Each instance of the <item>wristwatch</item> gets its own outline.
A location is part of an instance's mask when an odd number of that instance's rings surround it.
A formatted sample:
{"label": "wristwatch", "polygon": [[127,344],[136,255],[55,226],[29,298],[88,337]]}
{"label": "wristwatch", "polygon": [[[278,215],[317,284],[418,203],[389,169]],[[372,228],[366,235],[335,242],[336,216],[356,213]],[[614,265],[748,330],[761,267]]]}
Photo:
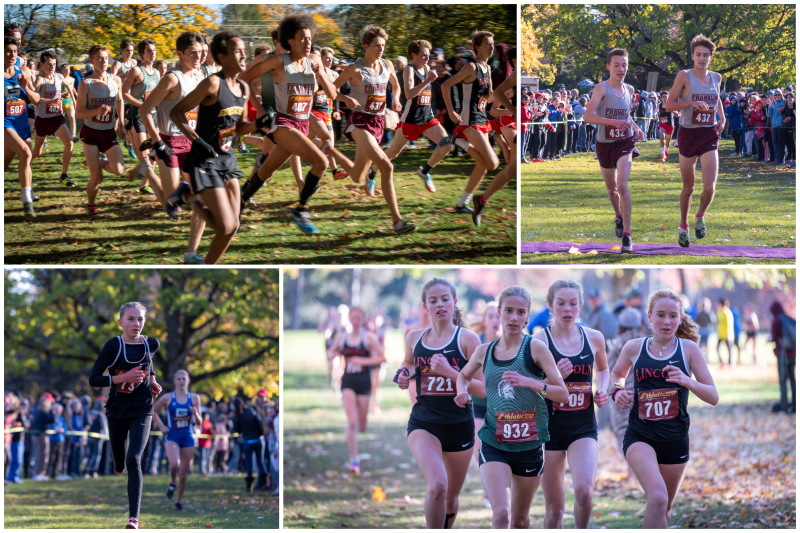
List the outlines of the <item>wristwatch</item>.
{"label": "wristwatch", "polygon": [[546,397],[547,384],[545,382],[543,385],[543,390],[541,391],[541,395],[544,397]]}

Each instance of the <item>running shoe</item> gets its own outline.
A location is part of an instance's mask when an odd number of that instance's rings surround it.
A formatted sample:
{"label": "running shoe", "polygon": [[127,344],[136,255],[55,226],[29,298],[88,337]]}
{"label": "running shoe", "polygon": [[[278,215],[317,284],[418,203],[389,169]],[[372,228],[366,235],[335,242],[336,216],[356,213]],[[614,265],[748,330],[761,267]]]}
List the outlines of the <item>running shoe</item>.
{"label": "running shoe", "polygon": [[659,160],[660,162],[664,162],[666,158],[665,154],[662,153]]}
{"label": "running shoe", "polygon": [[485,508],[490,509],[491,509],[491,503],[488,498],[488,497],[484,495],[483,498],[483,503]]}
{"label": "running shoe", "polygon": [[28,202],[24,202],[23,205],[24,217],[28,218],[31,217],[36,217],[36,214],[33,205],[33,203]]}
{"label": "running shoe", "polygon": [[704,216],[696,219],[696,223],[695,234],[697,239],[701,239],[705,237],[706,233],[706,228],[704,220]]}
{"label": "running shoe", "polygon": [[375,196],[375,179],[367,179],[365,186],[366,193],[370,196]]}
{"label": "running shoe", "polygon": [[155,194],[152,188],[148,185],[139,188],[141,194]]}
{"label": "running shoe", "polygon": [[471,215],[475,212],[471,208],[465,205],[461,206],[457,204],[455,208],[455,212],[459,214],[469,214]]}
{"label": "running shoe", "polygon": [[249,153],[249,149],[243,144],[240,144],[238,148],[238,152],[241,153]]}
{"label": "running shoe", "polygon": [[343,170],[337,168],[334,173],[333,176],[334,181],[338,181],[346,178],[350,175],[349,174]]}
{"label": "running shoe", "polygon": [[[184,264],[192,265],[193,264],[205,264],[204,261],[204,257],[201,256],[195,252],[194,255],[188,258],[184,257]],[[167,496],[170,497],[172,496]]]}
{"label": "running shoe", "polygon": [[134,159],[137,157],[131,144],[125,143],[126,148],[127,146],[129,156]]}
{"label": "running shoe", "polygon": [[376,173],[371,167],[368,171],[367,178],[369,180],[375,180],[376,174]]}
{"label": "running shoe", "polygon": [[36,195],[32,190],[31,192],[31,197],[33,202],[38,202],[40,199],[40,197]]}
{"label": "running shoe", "polygon": [[96,206],[87,206],[87,208],[86,215],[88,219],[92,220],[98,217]]}
{"label": "running shoe", "polygon": [[310,234],[319,233],[318,229],[311,221],[310,213],[306,210],[299,211],[297,210],[292,210],[291,215],[292,220],[304,234]]}
{"label": "running shoe", "polygon": [[130,516],[129,521],[125,527],[125,529],[139,529],[139,522],[137,518],[131,517]]}
{"label": "running shoe", "polygon": [[481,227],[481,215],[482,211],[486,204],[483,200],[483,195],[479,195],[477,196],[473,196],[473,200],[472,198],[474,209],[472,215],[473,222],[477,227]]}
{"label": "running shoe", "polygon": [[630,236],[623,236],[620,251],[620,253],[631,253],[633,249],[633,245],[632,240]]}
{"label": "running shoe", "polygon": [[448,144],[453,144],[458,136],[454,133],[453,133],[442,139],[439,143],[440,147],[444,146]]}
{"label": "running shoe", "polygon": [[183,511],[183,506],[181,502],[177,502],[176,501],[175,506],[176,511]]}
{"label": "running shoe", "polygon": [[415,232],[417,228],[415,225],[407,223],[404,219],[400,219],[398,222],[393,225],[393,227],[395,234],[409,234]]}
{"label": "running shoe", "polygon": [[422,180],[424,184],[428,191],[432,193],[436,192],[436,188],[433,182],[432,176],[428,173],[423,173],[423,167],[419,166],[417,170],[417,174]]}
{"label": "running shoe", "polygon": [[666,149],[664,156],[665,156],[665,160],[668,159],[669,155],[668,149],[667,151]]}
{"label": "running shoe", "polygon": [[73,135],[72,138],[73,143],[80,141],[78,137]]}
{"label": "running shoe", "polygon": [[72,188],[76,186],[74,182],[65,174],[64,175],[63,173],[59,179],[60,183],[68,188]]}
{"label": "running shoe", "polygon": [[174,483],[170,483],[166,492],[166,496],[168,499],[172,499],[176,486]]}
{"label": "running shoe", "polygon": [[357,476],[360,476],[360,461],[357,459],[353,459],[350,464],[349,471]]}
{"label": "running shoe", "polygon": [[188,183],[182,181],[179,185],[175,192],[168,200],[168,205],[179,206],[186,205],[183,199],[183,195],[191,191],[191,189]]}
{"label": "running shoe", "polygon": [[688,229],[684,230],[685,229],[680,229],[678,242],[681,247],[687,248],[690,246],[690,242],[689,238]]}
{"label": "running shoe", "polygon": [[624,229],[623,222],[624,221],[620,218],[615,218],[615,234],[617,238],[622,238]]}

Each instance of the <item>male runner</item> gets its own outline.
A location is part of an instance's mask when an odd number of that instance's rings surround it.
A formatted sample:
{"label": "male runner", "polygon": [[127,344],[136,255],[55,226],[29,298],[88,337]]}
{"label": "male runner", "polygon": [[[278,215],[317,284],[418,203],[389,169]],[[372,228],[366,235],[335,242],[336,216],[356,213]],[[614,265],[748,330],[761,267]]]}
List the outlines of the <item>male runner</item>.
{"label": "male runner", "polygon": [[[703,190],[700,197],[700,204],[695,215],[695,237],[702,240],[706,234],[704,216],[713,199],[718,172],[718,155],[719,133],[723,131],[726,119],[720,94],[721,74],[708,70],[716,48],[715,44],[701,34],[693,38],[690,45],[694,69],[679,71],[664,107],[668,111],[680,111],[678,138],[679,160],[683,184],[680,200],[680,212],[679,245],[687,248],[690,244],[688,230],[688,215],[695,183],[695,171],[697,160],[701,163]],[[715,122],[715,113],[721,118]]]}
{"label": "male runner", "polygon": [[[109,70],[111,74],[119,77],[123,83],[128,72],[138,64],[137,60],[132,57],[135,49],[134,42],[130,39],[126,38],[121,41],[119,51],[119,58],[111,66]],[[129,156],[135,159],[136,155],[131,144],[128,143],[128,139],[124,139],[124,144],[128,151]],[[123,99],[124,110],[124,114],[121,118],[125,124],[129,105]],[[126,125],[125,129],[126,133],[130,128]]]}
{"label": "male runner", "polygon": [[586,123],[598,125],[596,148],[597,157],[608,192],[608,196],[615,212],[615,230],[617,238],[622,238],[620,253],[630,253],[633,249],[631,234],[632,201],[628,187],[632,159],[640,154],[635,146],[636,140],[644,140],[644,134],[635,122],[631,120],[631,112],[634,90],[632,86],[624,83],[628,67],[628,51],[616,47],[609,52],[606,66],[610,74],[609,79],[595,86],[592,97],[587,107],[584,119]]}

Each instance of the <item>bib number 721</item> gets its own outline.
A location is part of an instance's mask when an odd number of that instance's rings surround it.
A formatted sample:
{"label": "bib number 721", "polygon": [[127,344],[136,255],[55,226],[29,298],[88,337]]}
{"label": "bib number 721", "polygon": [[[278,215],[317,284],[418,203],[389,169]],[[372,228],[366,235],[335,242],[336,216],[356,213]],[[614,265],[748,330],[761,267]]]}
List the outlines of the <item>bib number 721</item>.
{"label": "bib number 721", "polygon": [[422,367],[420,371],[421,383],[421,394],[428,396],[455,396],[456,392],[452,379],[438,374],[430,367]]}

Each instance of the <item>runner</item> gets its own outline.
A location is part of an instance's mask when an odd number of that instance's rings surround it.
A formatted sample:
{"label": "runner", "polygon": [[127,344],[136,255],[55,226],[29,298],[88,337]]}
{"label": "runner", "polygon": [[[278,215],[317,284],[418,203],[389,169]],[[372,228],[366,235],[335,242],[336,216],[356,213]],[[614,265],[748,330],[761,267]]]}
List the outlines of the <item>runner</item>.
{"label": "runner", "polygon": [[[237,168],[236,153],[232,146],[234,135],[252,132],[256,126],[246,120],[244,104],[247,100],[249,91],[247,84],[236,78],[245,68],[245,44],[235,32],[225,31],[215,35],[210,47],[210,53],[215,56],[215,61],[222,65],[222,70],[201,81],[195,89],[174,105],[168,117],[193,145],[181,169],[190,176],[192,193],[199,196],[204,205],[196,211],[215,232],[204,264],[217,264],[228,247],[237,231],[240,201],[239,194],[239,180],[244,174]],[[186,115],[199,106],[196,128],[190,125]]]}
{"label": "runner", "polygon": [[[118,123],[120,135],[124,140],[126,133],[123,127],[121,114],[123,107],[120,95],[122,84],[119,78],[107,72],[108,62],[108,47],[104,45],[92,45],[87,53],[94,69],[90,77],[84,78],[79,86],[76,104],[76,119],[85,119],[80,132],[86,162],[90,172],[90,178],[87,187],[87,217],[94,220],[98,215],[95,203],[98,189],[103,177],[103,170],[118,176],[124,173],[123,156],[118,144],[115,131]],[[101,159],[101,154],[105,154],[108,159]]]}
{"label": "runner", "polygon": [[160,413],[167,406],[167,426],[162,422],[160,416],[154,416],[154,420],[159,431],[166,435],[165,442],[165,447],[170,467],[170,483],[166,493],[167,499],[172,499],[176,486],[176,478],[178,479],[176,500],[175,507],[177,511],[183,511],[182,497],[186,487],[193,460],[195,448],[195,439],[193,433],[193,422],[202,425],[202,417],[200,413],[201,402],[199,396],[194,393],[189,393],[188,388],[190,379],[187,370],[178,370],[174,377],[175,391],[168,395],[160,397],[154,408],[154,413]]}
{"label": "runner", "polygon": [[7,170],[14,158],[18,158],[18,172],[21,189],[24,217],[36,217],[33,204],[38,198],[33,193],[31,164],[32,156],[29,144],[31,133],[26,110],[28,103],[32,102],[38,104],[41,99],[31,85],[31,72],[24,66],[17,66],[17,55],[20,43],[16,38],[7,36],[4,39],[4,98],[5,102],[4,123],[4,133],[5,157],[4,170]]}
{"label": "runner", "polygon": [[[402,109],[397,96],[402,91],[392,66],[382,57],[388,35],[383,29],[369,24],[360,31],[360,41],[365,51],[365,57],[347,66],[334,83],[337,90],[346,83],[350,83],[351,97],[339,94],[337,98],[345,103],[351,111],[344,134],[356,144],[355,162],[351,161],[331,146],[322,148],[325,153],[334,157],[356,183],[360,185],[370,166],[374,163],[381,175],[382,192],[392,217],[393,229],[396,234],[406,234],[415,232],[416,226],[405,221],[400,214],[393,182],[393,166],[389,158],[379,147],[384,132],[386,96],[387,87],[390,82],[395,96],[392,102],[392,109],[399,113]],[[366,179],[365,190],[369,196],[374,196],[375,180]]]}
{"label": "runner", "polygon": [[[688,216],[695,184],[695,170],[698,159],[701,163],[703,186],[698,209],[695,215],[695,237],[702,240],[706,234],[704,215],[713,200],[718,172],[718,154],[719,134],[723,131],[726,119],[720,94],[721,74],[708,70],[717,46],[701,34],[693,38],[690,45],[694,69],[679,71],[665,105],[666,111],[680,111],[678,139],[679,157],[683,186],[680,198],[680,211],[679,245],[686,248],[690,245],[688,229]],[[715,122],[715,113],[719,116],[719,120]]]}
{"label": "runner", "polygon": [[[412,62],[403,69],[403,88],[406,101],[392,144],[385,154],[392,162],[401,152],[408,142],[417,141],[423,134],[438,146],[425,164],[417,168],[417,174],[421,179],[429,192],[437,192],[430,171],[446,157],[452,148],[451,143],[438,144],[448,136],[444,128],[434,116],[431,105],[432,99],[431,84],[437,80],[437,72],[428,66],[432,45],[426,40],[416,40],[409,43],[407,50]],[[375,172],[371,167],[367,180],[374,180]]]}
{"label": "runner", "polygon": [[234,432],[240,433],[243,445],[242,452],[245,458],[246,472],[246,492],[253,492],[253,459],[255,455],[256,466],[259,476],[259,490],[266,490],[266,483],[268,472],[265,461],[266,444],[264,436],[265,430],[263,418],[253,406],[247,405],[239,396],[233,398],[234,424]]}
{"label": "runner", "polygon": [[[159,73],[153,65],[156,57],[156,42],[146,37],[137,44],[137,51],[142,59],[140,63],[127,72],[122,87],[122,98],[127,104],[126,126],[130,143],[133,147],[138,163],[128,171],[128,181],[134,181],[136,177],[144,179],[139,185],[140,192],[144,194],[155,194],[159,202],[164,206],[165,200],[161,182],[154,171],[151,161],[141,149],[141,145],[147,138],[147,133],[140,114],[140,107],[143,102],[156,87],[160,79]],[[156,114],[154,108],[150,113],[151,117]],[[147,186],[147,181],[151,184],[152,188]]]}
{"label": "runner", "polygon": [[[320,146],[327,141],[333,146],[334,138],[331,114],[338,120],[340,119],[338,108],[340,102],[331,99],[319,85],[315,92],[311,110],[309,138],[315,141]],[[321,48],[316,45],[312,45],[312,55],[317,55],[324,71],[332,83],[338,78],[338,73],[330,69],[333,62],[334,52],[332,48]],[[332,155],[328,155],[329,165],[334,181],[340,180],[348,177],[348,173],[337,168],[337,164]]]}
{"label": "runner", "polygon": [[36,138],[32,156],[33,160],[41,155],[42,148],[47,136],[55,136],[61,141],[64,147],[61,160],[62,172],[59,181],[68,188],[72,188],[76,185],[68,176],[69,164],[72,156],[73,146],[72,136],[67,128],[63,108],[64,101],[62,96],[66,90],[67,96],[72,97],[72,90],[64,81],[60,73],[56,72],[56,66],[58,57],[55,51],[49,50],[41,53],[41,71],[35,82],[35,90],[42,97],[37,107],[37,116],[35,123]]}
{"label": "runner", "polygon": [[[697,325],[683,311],[680,294],[668,289],[656,291],[649,299],[648,315],[653,327],[653,336],[629,341],[623,348],[619,359],[612,370],[611,398],[621,410],[631,408],[628,427],[623,442],[623,453],[647,497],[642,526],[649,529],[665,529],[669,527],[671,511],[685,472],[690,452],[688,429],[690,421],[687,406],[690,391],[706,404],[717,405],[719,398],[714,382],[698,345]],[[633,394],[623,388],[625,378],[631,370],[635,373]]]}
{"label": "runner", "polygon": [[[546,344],[567,387],[570,401],[563,403],[548,401],[548,409],[551,413],[548,425],[550,438],[545,451],[545,467],[542,480],[545,508],[544,529],[563,529],[562,520],[565,508],[565,478],[567,463],[569,463],[574,493],[574,514],[575,528],[588,529],[593,506],[592,496],[597,474],[597,424],[593,405],[603,409],[608,402],[607,393],[609,374],[605,350],[605,340],[601,332],[578,325],[576,321],[583,306],[583,293],[579,284],[570,280],[558,280],[549,287],[546,302],[553,318],[550,325],[532,337]],[[592,394],[592,380],[593,368],[596,372],[597,392]]]}
{"label": "runner", "polygon": [[[442,93],[449,116],[457,126],[449,137],[441,142],[454,142],[466,150],[476,162],[464,191],[455,208],[456,213],[473,214],[473,210],[467,205],[488,171],[495,170],[499,165],[499,160],[487,137],[492,128],[487,121],[486,107],[492,91],[489,62],[494,56],[494,35],[486,31],[477,31],[472,34],[471,41],[474,48],[475,58],[468,57],[469,62],[442,84]],[[452,102],[451,89],[455,85],[461,108],[455,109]]]}
{"label": "runner", "polygon": [[610,74],[609,79],[595,86],[584,116],[585,123],[597,124],[596,153],[601,169],[601,173],[608,191],[608,196],[615,212],[615,234],[621,241],[620,253],[629,253],[633,251],[631,232],[632,202],[628,185],[632,160],[640,154],[635,146],[636,140],[644,141],[644,134],[630,116],[634,91],[632,86],[624,83],[628,67],[628,53],[625,49],[615,48],[608,53],[606,66]]}
{"label": "runner", "polygon": [[[110,70],[111,74],[117,76],[124,82],[128,72],[137,65],[137,60],[132,57],[135,49],[134,42],[130,39],[125,38],[120,42],[119,57],[111,66]],[[131,144],[125,139],[124,143],[130,157],[136,160],[136,155]],[[121,119],[126,122],[128,113],[129,104],[124,102],[124,113]],[[126,123],[125,131],[127,132],[130,129]]]}
{"label": "runner", "polygon": [[64,63],[57,69],[62,78],[62,107],[64,111],[65,118],[69,119],[68,126],[73,143],[78,141],[76,125],[75,114],[74,101],[77,97],[77,93],[74,86],[76,80],[70,74],[70,67],[68,63]]}
{"label": "runner", "polygon": [[344,373],[341,379],[342,402],[348,420],[346,434],[350,462],[349,471],[360,476],[360,463],[358,451],[358,434],[366,431],[371,389],[371,366],[379,365],[385,361],[383,348],[376,334],[368,331],[365,326],[365,312],[359,307],[350,307],[349,319],[353,329],[348,333],[344,332],[336,338],[331,349],[332,354],[343,357],[344,361]]}
{"label": "runner", "polygon": [[658,127],[660,139],[661,151],[661,156],[660,161],[663,162],[667,160],[670,141],[674,130],[674,117],[679,115],[677,112],[667,111],[665,106],[668,99],[668,91],[661,91],[661,100],[658,105],[659,113],[659,120]]}
{"label": "runner", "polygon": [[[516,91],[516,74],[514,74],[502,82],[494,91],[492,97],[496,101],[491,111],[501,116],[491,121],[492,129],[500,133],[508,144],[511,154],[517,154]],[[481,194],[473,197],[473,208],[472,218],[475,225],[480,227],[483,209],[494,194],[516,177],[518,158],[514,155],[506,158],[507,166],[494,177],[485,191]],[[516,47],[507,51],[508,60],[516,70]],[[514,90],[514,95],[511,100],[506,97],[506,92]]]}
{"label": "runner", "polygon": [[[426,524],[429,529],[452,529],[459,507],[459,495],[469,469],[475,438],[472,408],[456,405],[456,380],[480,343],[477,335],[466,328],[457,301],[456,289],[447,279],[433,278],[423,286],[422,295],[423,306],[431,313],[431,327],[424,330],[413,330],[407,335],[405,358],[394,379],[401,389],[408,389],[411,378],[415,381],[417,394],[408,423],[408,443],[415,460],[427,482],[425,505]],[[484,394],[482,382],[475,380],[469,388],[470,392],[479,396]]]}
{"label": "runner", "polygon": [[[18,43],[18,52],[21,51],[23,40],[21,25],[15,21],[9,24],[4,22],[4,36],[16,39]],[[22,56],[18,54],[14,62],[14,66],[21,67],[26,66],[26,61]]]}
{"label": "runner", "polygon": [[[168,215],[175,218],[179,211],[178,205],[169,203],[168,199],[174,195],[181,185],[181,177],[189,179],[188,175],[181,170],[191,148],[191,143],[177,126],[170,118],[170,113],[175,105],[193,90],[202,78],[199,69],[202,52],[202,35],[196,32],[183,32],[176,40],[176,51],[178,58],[178,66],[161,79],[139,108],[141,122],[146,130],[150,140],[145,142],[145,149],[152,148],[156,155],[165,207]],[[206,223],[200,213],[193,211],[197,198],[191,200],[191,212],[189,242],[184,257],[184,264],[204,264],[204,258],[197,253]],[[194,108],[185,115],[192,130],[197,127],[198,108]],[[155,122],[152,114],[152,109],[156,109]],[[143,153],[143,146],[139,146],[139,150]],[[188,182],[185,189],[189,189]],[[201,210],[199,204],[196,209]]]}
{"label": "runner", "polygon": [[[158,339],[141,335],[146,321],[146,308],[139,302],[129,302],[121,306],[118,323],[123,333],[105,343],[92,369],[89,379],[90,386],[97,388],[110,387],[106,410],[109,433],[109,443],[116,473],[121,474],[127,469],[127,490],[129,502],[129,520],[125,529],[138,529],[140,508],[143,486],[141,459],[149,438],[153,413],[154,398],[161,392],[161,386],[156,382],[153,364],[153,356],[161,346]],[[89,56],[94,60],[98,56]]]}
{"label": "runner", "polygon": [[527,290],[517,285],[503,290],[498,299],[503,335],[489,344],[481,345],[457,379],[457,406],[469,405],[470,397],[464,390],[470,386],[477,372],[483,369],[487,404],[484,426],[479,433],[480,440],[479,461],[482,481],[493,512],[492,529],[528,528],[530,524],[529,513],[544,467],[543,443],[548,441],[548,410],[544,398],[559,402],[568,402],[568,394],[552,356],[544,343],[524,334],[524,327],[530,315],[531,297]]}

